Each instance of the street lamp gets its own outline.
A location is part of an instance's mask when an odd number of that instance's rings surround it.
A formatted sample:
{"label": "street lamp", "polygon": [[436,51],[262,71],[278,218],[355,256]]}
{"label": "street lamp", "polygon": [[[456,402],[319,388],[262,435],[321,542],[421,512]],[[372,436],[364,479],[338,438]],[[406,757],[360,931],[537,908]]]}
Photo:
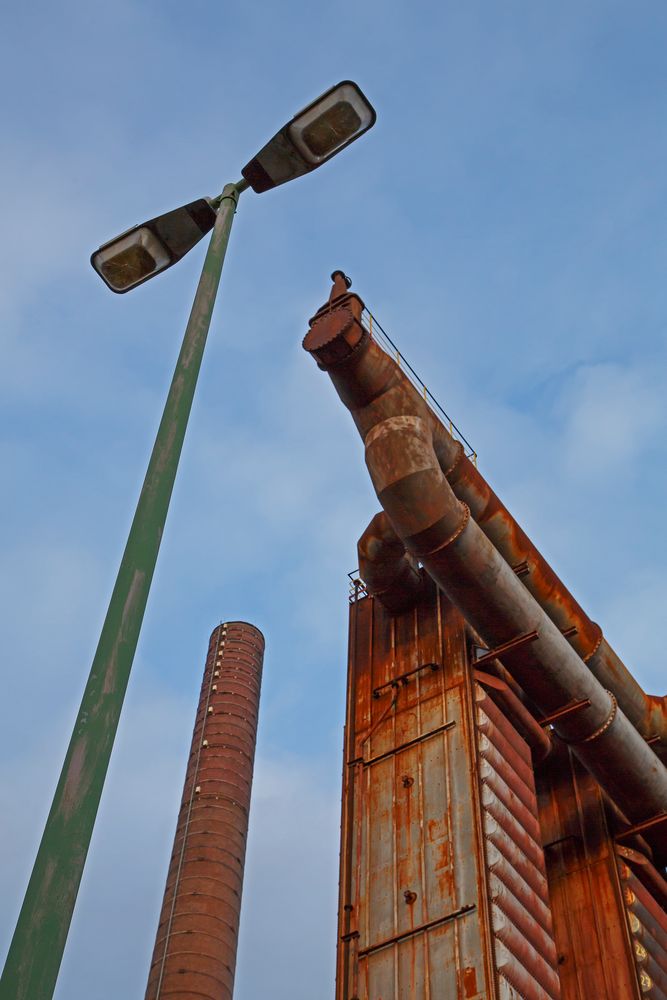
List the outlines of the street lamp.
{"label": "street lamp", "polygon": [[174,264],[199,242],[214,226],[217,214],[214,204],[208,199],[202,198],[134,227],[105,244],[91,255],[91,264],[112,291],[119,293],[125,293]]}
{"label": "street lamp", "polygon": [[375,122],[375,111],[355,83],[343,80],[290,120],[242,170],[243,180],[226,186],[217,199],[199,199],[133,228],[101,246],[92,256],[91,264],[112,291],[123,294],[177,263],[212,228],[212,235],[149,464],[68,750],[0,982],[0,1000],[50,1000],[53,994],[104,783],[161,540],[232,224],[240,194],[249,186],[260,193],[317,168],[369,129]]}
{"label": "street lamp", "polygon": [[375,111],[356,84],[350,81],[343,81],[326,92],[300,112],[276,134],[242,170],[242,175],[255,192],[260,193],[317,168],[371,128],[376,119]]}
{"label": "street lamp", "polygon": [[[330,89],[292,118],[242,169],[243,180],[235,185],[238,194],[249,186],[259,194],[317,168],[371,128],[376,119],[376,113],[356,83],[343,81]],[[203,198],[134,227],[109,241],[92,254],[91,263],[110,289],[118,293],[125,293],[176,263],[214,226],[224,193],[214,201]]]}

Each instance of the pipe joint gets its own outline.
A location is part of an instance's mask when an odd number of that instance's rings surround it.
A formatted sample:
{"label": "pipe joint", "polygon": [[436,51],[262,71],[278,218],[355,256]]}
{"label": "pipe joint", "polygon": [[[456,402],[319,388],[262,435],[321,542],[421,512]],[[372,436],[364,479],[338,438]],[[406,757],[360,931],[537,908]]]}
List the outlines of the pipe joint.
{"label": "pipe joint", "polygon": [[583,738],[566,740],[570,745],[576,745],[589,744],[595,741],[607,731],[613,723],[616,717],[618,709],[618,705],[616,697],[611,691],[607,691],[611,702],[611,706],[609,714],[605,721],[591,734]]}
{"label": "pipe joint", "polygon": [[[421,560],[441,552],[458,539],[469,524],[471,515],[470,508],[463,502],[459,502],[460,519],[458,523],[453,529],[448,528],[452,521],[451,514],[448,514],[433,525],[418,534],[405,539],[406,548]],[[444,538],[442,532],[448,532]]]}
{"label": "pipe joint", "polygon": [[367,433],[365,439],[366,460],[375,488],[378,493],[409,477],[421,473],[425,473],[437,478],[442,476],[433,448],[430,430],[426,421],[418,416],[408,415],[390,416],[378,422]]}
{"label": "pipe joint", "polygon": [[[445,468],[443,470],[444,475],[448,478],[451,476],[465,457],[465,449],[460,441],[455,441],[454,443],[456,452],[455,456],[449,465]],[[436,441],[436,454],[438,450]]]}
{"label": "pipe joint", "polygon": [[600,626],[596,623],[591,621],[590,624],[591,628],[597,633],[597,639],[591,650],[582,657],[583,661],[588,665],[590,660],[593,658],[598,651],[603,641],[603,632]]}

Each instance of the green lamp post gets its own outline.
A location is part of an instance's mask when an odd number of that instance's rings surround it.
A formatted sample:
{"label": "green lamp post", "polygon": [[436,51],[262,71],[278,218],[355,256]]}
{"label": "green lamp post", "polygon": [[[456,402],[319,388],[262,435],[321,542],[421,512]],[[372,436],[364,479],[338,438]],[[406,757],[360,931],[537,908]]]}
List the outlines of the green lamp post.
{"label": "green lamp post", "polygon": [[123,294],[173,265],[212,229],[212,234],[158,432],[80,708],[0,982],[0,1000],[49,1000],[53,995],[108,766],[153,575],[233,221],[240,194],[249,186],[259,193],[316,169],[373,126],[376,113],[355,82],[345,81],[328,90],[285,125],[242,170],[243,180],[226,186],[219,198],[194,201],[131,229],[100,247],[92,256],[91,264],[112,291]]}

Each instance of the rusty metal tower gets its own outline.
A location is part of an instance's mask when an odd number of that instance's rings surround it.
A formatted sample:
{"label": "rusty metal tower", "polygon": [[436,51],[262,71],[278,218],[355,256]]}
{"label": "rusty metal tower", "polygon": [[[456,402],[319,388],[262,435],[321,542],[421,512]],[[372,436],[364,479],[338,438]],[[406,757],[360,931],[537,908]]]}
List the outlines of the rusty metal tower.
{"label": "rusty metal tower", "polygon": [[647,695],[477,470],[475,456],[399,355],[383,347],[383,332],[341,272],[334,272],[330,298],[314,316],[303,344],[330,378],[363,439],[367,466],[382,509],[359,539],[359,575],[351,596],[336,1000],[450,1000],[614,1000],[667,999],[667,716],[665,699]]}

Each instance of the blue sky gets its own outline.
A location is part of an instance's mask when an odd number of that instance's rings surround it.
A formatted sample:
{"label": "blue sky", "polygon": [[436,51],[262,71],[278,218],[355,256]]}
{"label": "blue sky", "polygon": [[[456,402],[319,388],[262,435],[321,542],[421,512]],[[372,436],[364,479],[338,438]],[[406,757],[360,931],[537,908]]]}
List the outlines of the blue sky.
{"label": "blue sky", "polygon": [[311,3],[96,2],[27,2],[4,13],[0,35],[3,153],[0,163],[3,236],[0,246],[0,397],[3,695],[0,705],[0,847],[0,953],[8,945],[110,594],[202,260],[203,245],[171,271],[125,297],[110,294],[88,265],[92,249],[126,227],[204,194],[214,195],[294,112],[339,78],[357,79],[378,110],[377,127],[344,154],[312,175],[265,195],[243,195],[127,700],[56,995],[61,1000],[143,996],[209,631],[222,619],[250,619],[266,632],[267,652],[237,980],[237,1000],[317,1000],[333,996],[340,762],[346,653],[347,571],[356,566],[356,539],[377,509],[356,432],[328,382],[299,347],[309,317],[328,294],[330,271],[340,267],[475,446],[482,470],[649,691],[664,693],[666,431],[667,199],[667,8],[661,2],[401,2],[368,0],[347,8]]}

